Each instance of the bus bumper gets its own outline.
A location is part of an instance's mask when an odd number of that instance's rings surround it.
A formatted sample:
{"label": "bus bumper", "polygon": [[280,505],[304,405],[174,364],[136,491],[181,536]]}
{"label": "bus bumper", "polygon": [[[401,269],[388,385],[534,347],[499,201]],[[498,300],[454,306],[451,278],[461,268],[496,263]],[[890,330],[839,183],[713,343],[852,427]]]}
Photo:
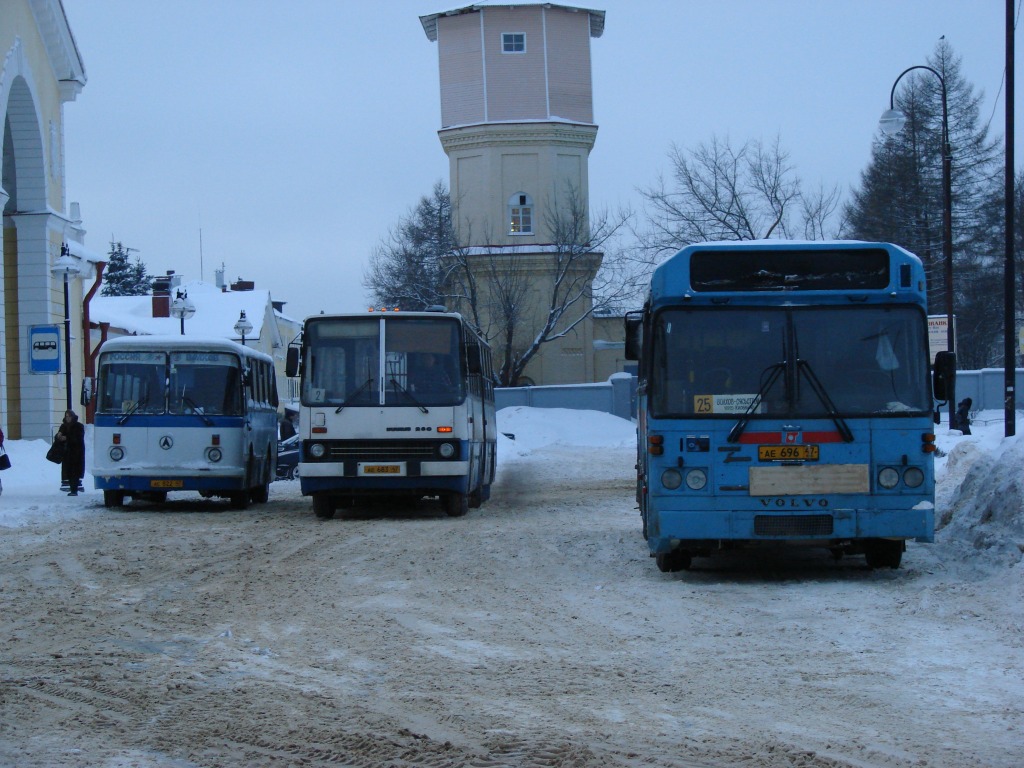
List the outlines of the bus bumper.
{"label": "bus bumper", "polygon": [[94,474],[94,487],[98,490],[107,490],[139,493],[144,492],[149,493],[169,491],[208,491],[212,492],[239,490],[245,489],[244,474],[191,476],[173,475],[164,476],[109,475]]}
{"label": "bus bumper", "polygon": [[932,542],[934,538],[934,506],[927,501],[912,509],[832,509],[812,511],[744,510],[734,511],[690,510],[658,510],[648,514],[648,542],[652,554],[666,553],[678,548],[708,548],[725,541],[735,545],[760,542],[784,542],[819,543],[825,547],[837,542],[879,538],[900,539],[913,539],[920,542]]}

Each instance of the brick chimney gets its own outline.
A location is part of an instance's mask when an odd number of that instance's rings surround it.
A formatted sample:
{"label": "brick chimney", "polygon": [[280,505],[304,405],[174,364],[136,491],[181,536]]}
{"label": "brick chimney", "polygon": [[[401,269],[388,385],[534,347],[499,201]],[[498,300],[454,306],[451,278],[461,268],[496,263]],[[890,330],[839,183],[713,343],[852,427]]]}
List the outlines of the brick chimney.
{"label": "brick chimney", "polygon": [[152,301],[152,317],[157,318],[169,318],[170,298],[170,288],[174,274],[174,270],[169,270],[165,276],[158,276],[153,279],[152,284],[153,288]]}

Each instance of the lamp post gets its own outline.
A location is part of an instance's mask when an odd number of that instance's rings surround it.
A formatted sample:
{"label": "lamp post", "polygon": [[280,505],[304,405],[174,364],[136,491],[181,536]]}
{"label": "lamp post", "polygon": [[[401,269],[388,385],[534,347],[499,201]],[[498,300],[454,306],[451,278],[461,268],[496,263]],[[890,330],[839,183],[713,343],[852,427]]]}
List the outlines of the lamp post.
{"label": "lamp post", "polygon": [[185,335],[184,325],[186,319],[190,319],[195,313],[196,309],[192,301],[188,298],[186,290],[178,289],[176,295],[169,308],[170,314],[180,320],[180,334]]}
{"label": "lamp post", "polygon": [[[890,95],[890,107],[880,118],[880,129],[885,134],[891,136],[901,132],[906,122],[906,116],[894,107],[894,97],[896,88],[901,79],[910,72],[916,70],[925,70],[938,77],[941,93],[942,123],[942,177],[944,206],[943,217],[943,248],[945,295],[945,309],[947,321],[947,351],[955,354],[952,236],[952,198],[951,169],[952,153],[949,141],[949,133],[946,84],[942,75],[933,67],[922,65],[916,65],[908,68],[899,75],[893,84]],[[955,374],[947,383],[950,426],[954,426],[956,405]]]}
{"label": "lamp post", "polygon": [[69,280],[81,273],[76,261],[70,254],[70,246],[66,243],[62,243],[60,256],[51,268],[51,274],[55,277],[63,277],[64,319],[64,344],[66,400],[66,410],[72,410],[71,332],[69,289]]}
{"label": "lamp post", "polygon": [[251,333],[253,326],[251,322],[247,319],[245,310],[241,310],[239,319],[234,326],[234,331],[240,335],[242,345],[245,346],[245,339],[247,334]]}

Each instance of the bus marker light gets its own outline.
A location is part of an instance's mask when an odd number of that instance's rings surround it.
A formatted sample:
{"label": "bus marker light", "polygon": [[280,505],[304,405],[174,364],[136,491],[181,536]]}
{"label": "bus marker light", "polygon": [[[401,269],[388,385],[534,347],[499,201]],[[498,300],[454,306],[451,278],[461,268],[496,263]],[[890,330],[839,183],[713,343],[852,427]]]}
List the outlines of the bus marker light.
{"label": "bus marker light", "polygon": [[220,445],[220,434],[213,434],[211,437],[211,445],[216,446]]}
{"label": "bus marker light", "polygon": [[315,426],[311,428],[311,432],[315,434],[326,434],[328,429],[324,426]]}
{"label": "bus marker light", "polygon": [[661,435],[652,435],[648,437],[649,448],[648,449],[649,454],[654,455],[662,455],[664,451],[663,447],[664,437]]}
{"label": "bus marker light", "polygon": [[435,430],[439,433],[452,433],[454,427],[448,426],[440,426]]}
{"label": "bus marker light", "polygon": [[121,434],[119,433],[114,433],[112,437],[112,441],[113,445],[120,445],[121,443]]}

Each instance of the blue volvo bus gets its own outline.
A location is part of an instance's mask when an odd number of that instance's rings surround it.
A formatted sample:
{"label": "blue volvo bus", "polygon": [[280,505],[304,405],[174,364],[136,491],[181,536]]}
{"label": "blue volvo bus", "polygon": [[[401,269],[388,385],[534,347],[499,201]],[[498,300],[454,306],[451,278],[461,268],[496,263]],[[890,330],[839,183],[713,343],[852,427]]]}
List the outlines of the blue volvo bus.
{"label": "blue volvo bus", "polygon": [[655,269],[644,309],[626,316],[627,358],[639,360],[637,495],[645,538],[660,570],[668,572],[690,568],[692,559],[725,549],[783,542],[821,546],[836,554],[864,554],[870,567],[899,567],[906,540],[932,541],[934,526],[934,449],[933,392],[941,400],[956,363],[947,352],[937,356],[933,382],[929,377],[925,274],[919,258],[892,244],[847,241],[791,242],[773,240],[698,244],[683,249]]}

